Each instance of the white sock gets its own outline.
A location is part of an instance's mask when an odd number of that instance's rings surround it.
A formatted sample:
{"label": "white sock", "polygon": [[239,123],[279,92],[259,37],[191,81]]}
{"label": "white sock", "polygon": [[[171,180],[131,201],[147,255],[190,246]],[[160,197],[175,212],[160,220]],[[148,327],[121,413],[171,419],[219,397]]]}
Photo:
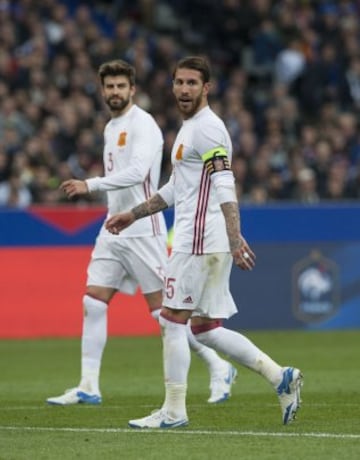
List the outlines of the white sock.
{"label": "white sock", "polygon": [[223,359],[212,349],[198,341],[196,337],[192,332],[190,322],[188,322],[187,327],[187,335],[189,343],[191,350],[195,352],[206,364],[209,370],[211,377],[215,377],[223,372],[228,366],[228,362]]}
{"label": "white sock", "polygon": [[176,419],[181,418],[187,418],[186,411],[186,400],[187,380],[191,357],[190,352],[186,329],[186,324],[175,323],[160,316],[159,321],[162,328],[163,352],[164,375],[165,381],[165,399],[163,407],[168,412],[170,416]]}
{"label": "white sock", "polygon": [[107,340],[107,304],[104,302],[85,295],[83,298],[84,313],[82,339],[81,344],[82,351],[81,362],[81,381],[79,386],[90,393],[100,394],[99,385],[99,378],[102,356]]}
{"label": "white sock", "polygon": [[281,380],[282,368],[267,355],[260,350],[256,345],[240,333],[221,327],[219,327],[208,331],[196,334],[197,339],[206,345],[210,346],[234,359],[237,362],[263,375],[273,386],[277,386]]}
{"label": "white sock", "polygon": [[[227,367],[228,363],[223,359],[212,349],[199,342],[194,335],[191,330],[190,321],[189,321],[186,329],[189,345],[191,350],[197,354],[206,364],[212,377],[215,377],[223,372]],[[155,320],[159,321],[161,309],[158,309],[151,311],[151,315]]]}
{"label": "white sock", "polygon": [[162,409],[165,409],[169,416],[175,419],[187,419],[186,404],[186,400],[187,384],[181,384],[165,383],[165,400]]}

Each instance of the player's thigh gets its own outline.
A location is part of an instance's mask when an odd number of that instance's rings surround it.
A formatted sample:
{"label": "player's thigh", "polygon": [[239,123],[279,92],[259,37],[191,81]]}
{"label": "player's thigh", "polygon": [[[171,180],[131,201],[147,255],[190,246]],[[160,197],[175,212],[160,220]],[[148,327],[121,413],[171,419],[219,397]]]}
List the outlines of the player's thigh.
{"label": "player's thigh", "polygon": [[154,311],[155,310],[161,309],[162,305],[163,291],[162,289],[148,293],[144,293],[144,297],[150,312]]}
{"label": "player's thigh", "polygon": [[237,313],[237,308],[229,288],[231,270],[233,262],[232,256],[228,253],[217,253],[213,254],[206,254],[204,257],[204,262],[208,269],[208,275],[205,281],[204,287],[195,316],[204,316],[210,318],[219,318],[226,319]]}
{"label": "player's thigh", "polygon": [[188,254],[172,252],[167,264],[165,281],[163,305],[169,308],[183,310],[195,310],[198,304],[202,292],[206,277],[206,273],[201,270],[201,257]]}
{"label": "player's thigh", "polygon": [[126,260],[128,272],[138,284],[144,294],[150,294],[163,290],[165,272],[165,268],[167,261],[167,248],[165,236],[155,236],[153,237],[129,238],[127,241],[127,255]]}
{"label": "player's thigh", "polygon": [[196,255],[179,253],[173,253],[171,256],[167,266],[163,305],[175,309],[179,309],[192,310],[194,315],[202,316],[212,318],[227,318],[236,312],[236,308],[229,290],[229,279],[232,263],[232,259],[229,253],[220,253],[208,254],[200,256]]}
{"label": "player's thigh", "polygon": [[125,254],[125,249],[121,240],[113,238],[104,238],[98,237],[92,253],[90,262],[88,266],[87,275],[87,286],[99,286],[112,289],[129,294],[134,294],[137,287],[136,281],[132,279],[128,272]]}

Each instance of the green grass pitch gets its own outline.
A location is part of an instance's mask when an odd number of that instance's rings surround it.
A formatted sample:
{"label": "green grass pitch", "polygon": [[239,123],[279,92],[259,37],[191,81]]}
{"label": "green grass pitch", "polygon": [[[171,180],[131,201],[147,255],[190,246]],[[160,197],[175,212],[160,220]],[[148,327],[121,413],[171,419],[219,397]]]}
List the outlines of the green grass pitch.
{"label": "green grass pitch", "polygon": [[309,332],[290,331],[282,332],[251,332],[246,335],[281,364],[299,366],[304,373],[303,402],[296,421],[288,426],[282,426],[279,406],[274,391],[261,377],[237,365],[239,373],[231,399],[225,403],[213,406],[206,403],[209,393],[207,368],[194,354],[189,379],[188,402],[189,427],[163,431],[140,431],[127,428],[128,419],[145,416],[162,403],[163,391],[160,337],[109,338],[103,361],[101,384],[104,404],[94,407],[83,405],[65,407],[49,406],[44,402],[47,397],[61,394],[65,389],[78,384],[80,339],[0,340],[0,460],[71,460],[75,459],[98,460],[127,459],[198,460],[221,459],[263,460],[302,459],[358,460],[360,456],[360,330],[348,331]]}

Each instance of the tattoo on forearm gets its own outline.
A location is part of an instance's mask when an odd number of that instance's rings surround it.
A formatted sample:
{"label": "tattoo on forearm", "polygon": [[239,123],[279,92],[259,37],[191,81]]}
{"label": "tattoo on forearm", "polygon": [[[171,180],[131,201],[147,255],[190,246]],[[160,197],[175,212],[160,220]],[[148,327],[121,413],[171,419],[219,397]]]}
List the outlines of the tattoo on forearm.
{"label": "tattoo on forearm", "polygon": [[240,236],[240,218],[238,204],[234,202],[221,203],[221,208],[225,218],[226,225],[226,229],[229,241],[230,247],[231,252],[240,247],[242,243]]}
{"label": "tattoo on forearm", "polygon": [[148,216],[165,209],[169,206],[167,204],[158,193],[156,194],[148,200],[133,208],[132,211],[134,215],[136,220]]}

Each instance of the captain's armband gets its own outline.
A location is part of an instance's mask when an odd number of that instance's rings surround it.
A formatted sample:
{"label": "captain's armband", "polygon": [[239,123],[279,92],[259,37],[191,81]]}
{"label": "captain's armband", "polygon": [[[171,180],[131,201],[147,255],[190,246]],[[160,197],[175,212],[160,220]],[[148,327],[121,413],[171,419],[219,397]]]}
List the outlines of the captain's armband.
{"label": "captain's armband", "polygon": [[221,171],[230,170],[230,163],[227,155],[227,151],[222,147],[217,147],[210,150],[202,155],[200,155],[206,167],[208,172],[210,175],[216,172]]}

